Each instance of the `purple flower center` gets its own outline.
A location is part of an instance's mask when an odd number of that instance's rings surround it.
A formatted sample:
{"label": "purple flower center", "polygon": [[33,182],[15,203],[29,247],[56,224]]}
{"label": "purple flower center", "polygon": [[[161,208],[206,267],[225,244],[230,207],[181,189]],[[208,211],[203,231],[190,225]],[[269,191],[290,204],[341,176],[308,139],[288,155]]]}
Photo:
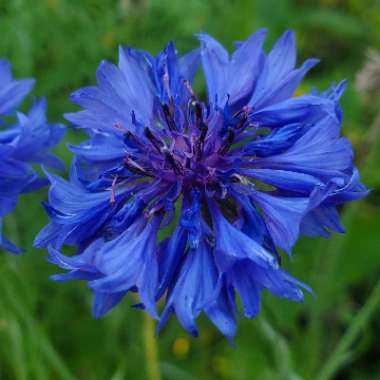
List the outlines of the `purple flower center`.
{"label": "purple flower center", "polygon": [[[168,185],[168,189],[177,184],[179,189],[177,196],[182,192],[186,192],[196,189],[206,191],[208,195],[218,194],[218,198],[224,198],[226,194],[225,184],[226,178],[235,182],[244,182],[243,178],[234,172],[234,152],[240,147],[235,147],[234,144],[252,137],[252,125],[248,123],[247,109],[243,109],[233,115],[227,123],[224,117],[220,117],[218,121],[218,128],[210,129],[209,124],[210,117],[209,112],[205,104],[192,95],[189,100],[185,111],[186,122],[179,128],[175,121],[175,113],[182,110],[176,109],[173,102],[161,105],[161,114],[156,128],[143,127],[142,133],[133,133],[129,131],[125,133],[125,138],[127,154],[124,160],[124,167],[130,172],[151,181],[157,180]],[[114,186],[124,179],[114,177]],[[219,128],[222,123],[225,128]]]}

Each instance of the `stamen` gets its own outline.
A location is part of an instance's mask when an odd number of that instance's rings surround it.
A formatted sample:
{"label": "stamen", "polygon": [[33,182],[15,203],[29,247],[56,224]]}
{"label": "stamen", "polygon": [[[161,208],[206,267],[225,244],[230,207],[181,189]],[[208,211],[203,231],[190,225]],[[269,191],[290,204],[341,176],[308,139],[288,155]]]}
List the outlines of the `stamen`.
{"label": "stamen", "polygon": [[161,153],[161,149],[162,145],[161,141],[156,137],[148,127],[145,127],[144,130],[144,134],[155,148],[156,148],[157,151]]}
{"label": "stamen", "polygon": [[197,160],[199,160],[202,156],[204,148],[204,145],[205,139],[207,135],[208,129],[208,125],[202,122],[200,124],[200,133],[199,138],[196,144],[196,148],[195,146]]}
{"label": "stamen", "polygon": [[161,150],[166,160],[172,167],[174,171],[177,175],[183,174],[183,168],[181,164],[181,163],[174,159],[173,155],[171,154],[167,148],[164,148]]}
{"label": "stamen", "polygon": [[190,105],[194,111],[196,120],[196,122],[199,126],[200,122],[201,124],[203,119],[202,110],[202,104],[194,97],[196,96],[192,96],[190,101]]}
{"label": "stamen", "polygon": [[232,181],[234,182],[238,182],[244,185],[249,185],[250,182],[249,181],[245,176],[235,173],[231,176]]}
{"label": "stamen", "polygon": [[183,83],[186,88],[192,96],[193,97],[195,98],[194,92],[190,83],[188,80],[184,80]]}
{"label": "stamen", "polygon": [[237,125],[236,124],[236,129],[239,129],[243,127],[246,122],[248,118],[247,113],[243,113],[242,116],[239,121]]}
{"label": "stamen", "polygon": [[223,155],[228,152],[228,151],[233,143],[235,137],[235,133],[233,129],[228,127],[227,136],[222,145],[219,149],[218,153],[222,155]]}
{"label": "stamen", "polygon": [[[124,138],[126,141],[126,139],[133,143],[137,146],[141,148],[142,146],[142,144],[138,137],[130,131],[128,131],[124,134]],[[127,140],[126,143],[128,143]]]}
{"label": "stamen", "polygon": [[172,131],[176,130],[176,126],[174,121],[170,110],[168,105],[166,104],[162,104],[162,109],[164,114],[165,120],[167,124],[169,129]]}
{"label": "stamen", "polygon": [[132,172],[137,174],[144,175],[152,177],[152,175],[148,172],[136,162],[132,159],[130,157],[126,157],[124,161],[124,164],[126,168]]}
{"label": "stamen", "polygon": [[199,138],[199,139],[202,143],[204,142],[207,135],[208,129],[208,125],[202,122],[200,125],[200,128],[201,132]]}
{"label": "stamen", "polygon": [[116,199],[115,188],[118,177],[117,175],[116,175],[113,180],[112,184],[111,189],[110,201],[111,205],[114,205],[116,201]]}
{"label": "stamen", "polygon": [[160,204],[155,206],[150,209],[145,210],[144,212],[144,216],[147,220],[148,219],[152,216],[156,214],[157,214],[163,210],[163,205]]}

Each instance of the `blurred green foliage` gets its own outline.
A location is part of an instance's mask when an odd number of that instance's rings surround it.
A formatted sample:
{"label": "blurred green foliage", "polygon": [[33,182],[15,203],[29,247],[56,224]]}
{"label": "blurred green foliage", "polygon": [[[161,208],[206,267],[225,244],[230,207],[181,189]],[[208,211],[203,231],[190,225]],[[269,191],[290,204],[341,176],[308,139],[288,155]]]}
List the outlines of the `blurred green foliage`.
{"label": "blurred green foliage", "polygon": [[[380,274],[379,258],[380,240],[380,122],[374,122],[380,103],[376,97],[366,101],[355,91],[354,80],[364,61],[367,48],[380,49],[380,2],[375,0],[186,0],[0,0],[0,55],[11,60],[16,76],[33,76],[38,80],[35,95],[47,95],[50,120],[63,120],[62,113],[76,109],[68,100],[68,94],[77,88],[94,82],[96,68],[101,59],[116,61],[118,43],[158,52],[168,40],[174,40],[181,53],[197,45],[192,33],[203,31],[211,34],[231,48],[233,40],[242,40],[261,25],[269,28],[268,47],[289,26],[297,31],[300,60],[313,55],[322,58],[321,63],[311,74],[299,91],[306,91],[313,87],[324,89],[331,83],[347,77],[350,84],[343,98],[345,121],[343,131],[353,140],[364,181],[373,191],[366,199],[341,210],[347,233],[327,241],[303,239],[297,244],[293,261],[284,263],[292,273],[310,284],[316,292],[316,298],[307,297],[305,304],[297,305],[265,295],[262,315],[254,321],[241,320],[235,349],[203,318],[199,320],[201,335],[198,339],[190,338],[173,319],[157,339],[162,377],[167,380],[334,379],[376,380],[380,378],[379,347],[376,334],[380,329],[379,288],[374,289]],[[0,254],[0,379],[100,379],[146,379],[146,360],[144,356],[142,313],[131,309],[132,296],[102,320],[94,321],[90,314],[90,291],[78,283],[55,284],[47,279],[56,270],[46,262],[44,252],[30,248],[34,236],[48,220],[38,202],[46,197],[46,189],[37,194],[24,196],[14,215],[6,219],[7,234],[26,248],[26,254],[17,258]],[[78,142],[84,137],[70,130],[64,142]],[[70,156],[63,143],[58,150],[68,165]]]}

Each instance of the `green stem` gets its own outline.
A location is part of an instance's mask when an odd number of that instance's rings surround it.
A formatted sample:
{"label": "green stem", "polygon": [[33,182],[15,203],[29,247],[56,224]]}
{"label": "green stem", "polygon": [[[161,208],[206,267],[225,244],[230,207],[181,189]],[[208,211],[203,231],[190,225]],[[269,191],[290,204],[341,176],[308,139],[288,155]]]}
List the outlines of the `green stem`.
{"label": "green stem", "polygon": [[144,318],[143,337],[145,353],[147,373],[147,380],[161,380],[161,376],[159,366],[158,357],[158,353],[155,335],[155,328],[153,319],[146,313],[144,311]]}
{"label": "green stem", "polygon": [[286,339],[278,332],[267,322],[265,318],[261,316],[261,317],[256,320],[260,327],[260,331],[268,342],[272,350],[276,368],[277,368],[277,375],[279,380],[298,380],[301,378],[293,371],[290,352]]}
{"label": "green stem", "polygon": [[336,372],[349,356],[349,350],[353,343],[375,312],[380,303],[380,279],[363,307],[355,317],[346,331],[340,340],[336,348],[320,372],[316,379],[319,380],[331,380]]}

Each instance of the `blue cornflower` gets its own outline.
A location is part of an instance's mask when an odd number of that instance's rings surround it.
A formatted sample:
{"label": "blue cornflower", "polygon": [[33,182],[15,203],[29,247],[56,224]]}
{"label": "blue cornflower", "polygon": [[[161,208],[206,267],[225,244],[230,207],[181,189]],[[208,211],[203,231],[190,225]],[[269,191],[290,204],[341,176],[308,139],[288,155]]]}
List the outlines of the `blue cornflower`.
{"label": "blue cornflower", "polygon": [[[56,281],[86,280],[94,293],[93,314],[100,317],[118,304],[129,291],[137,292],[142,302],[138,305],[159,321],[160,329],[172,313],[191,334],[197,335],[196,319],[203,311],[225,336],[232,338],[236,331],[236,296],[240,297],[244,315],[250,319],[259,313],[261,295],[263,291],[298,302],[303,300],[303,290],[311,291],[309,287],[291,276],[280,267],[280,250],[290,253],[300,234],[325,236],[332,231],[342,232],[336,205],[364,196],[366,192],[352,163],[352,149],[347,139],[339,136],[342,117],[339,100],[344,88],[344,82],[325,93],[292,97],[304,74],[318,62],[314,58],[295,68],[296,52],[293,32],[286,31],[268,54],[262,50],[266,31],[260,30],[238,45],[232,56],[215,40],[204,34],[199,35],[201,47],[179,58],[172,43],[155,57],[140,50],[120,48],[118,66],[102,61],[97,72],[97,86],[83,88],[72,94],[71,99],[83,108],[81,112],[66,114],[67,119],[88,133],[89,140],[78,146],[70,146],[74,156],[69,181],[48,173],[51,184],[46,210],[52,220],[36,238],[36,246],[49,248],[49,261],[69,272],[52,276]],[[201,101],[193,91],[192,82],[201,61],[208,89],[208,102]],[[76,245],[77,254],[69,257],[60,253],[64,245]],[[160,298],[165,298],[163,310],[160,316],[155,305]]]}
{"label": "blue cornflower", "polygon": [[0,115],[2,119],[0,125],[0,247],[12,253],[21,253],[20,249],[2,235],[2,229],[3,217],[14,209],[20,194],[33,191],[48,183],[41,178],[31,165],[36,164],[43,164],[51,167],[62,168],[62,164],[55,156],[50,153],[50,148],[59,142],[64,132],[63,126],[59,124],[48,124],[46,118],[46,103],[44,99],[36,100],[26,115],[18,111],[14,116],[15,110],[32,88],[35,81],[31,79],[13,80],[10,65],[6,60],[0,60]]}

